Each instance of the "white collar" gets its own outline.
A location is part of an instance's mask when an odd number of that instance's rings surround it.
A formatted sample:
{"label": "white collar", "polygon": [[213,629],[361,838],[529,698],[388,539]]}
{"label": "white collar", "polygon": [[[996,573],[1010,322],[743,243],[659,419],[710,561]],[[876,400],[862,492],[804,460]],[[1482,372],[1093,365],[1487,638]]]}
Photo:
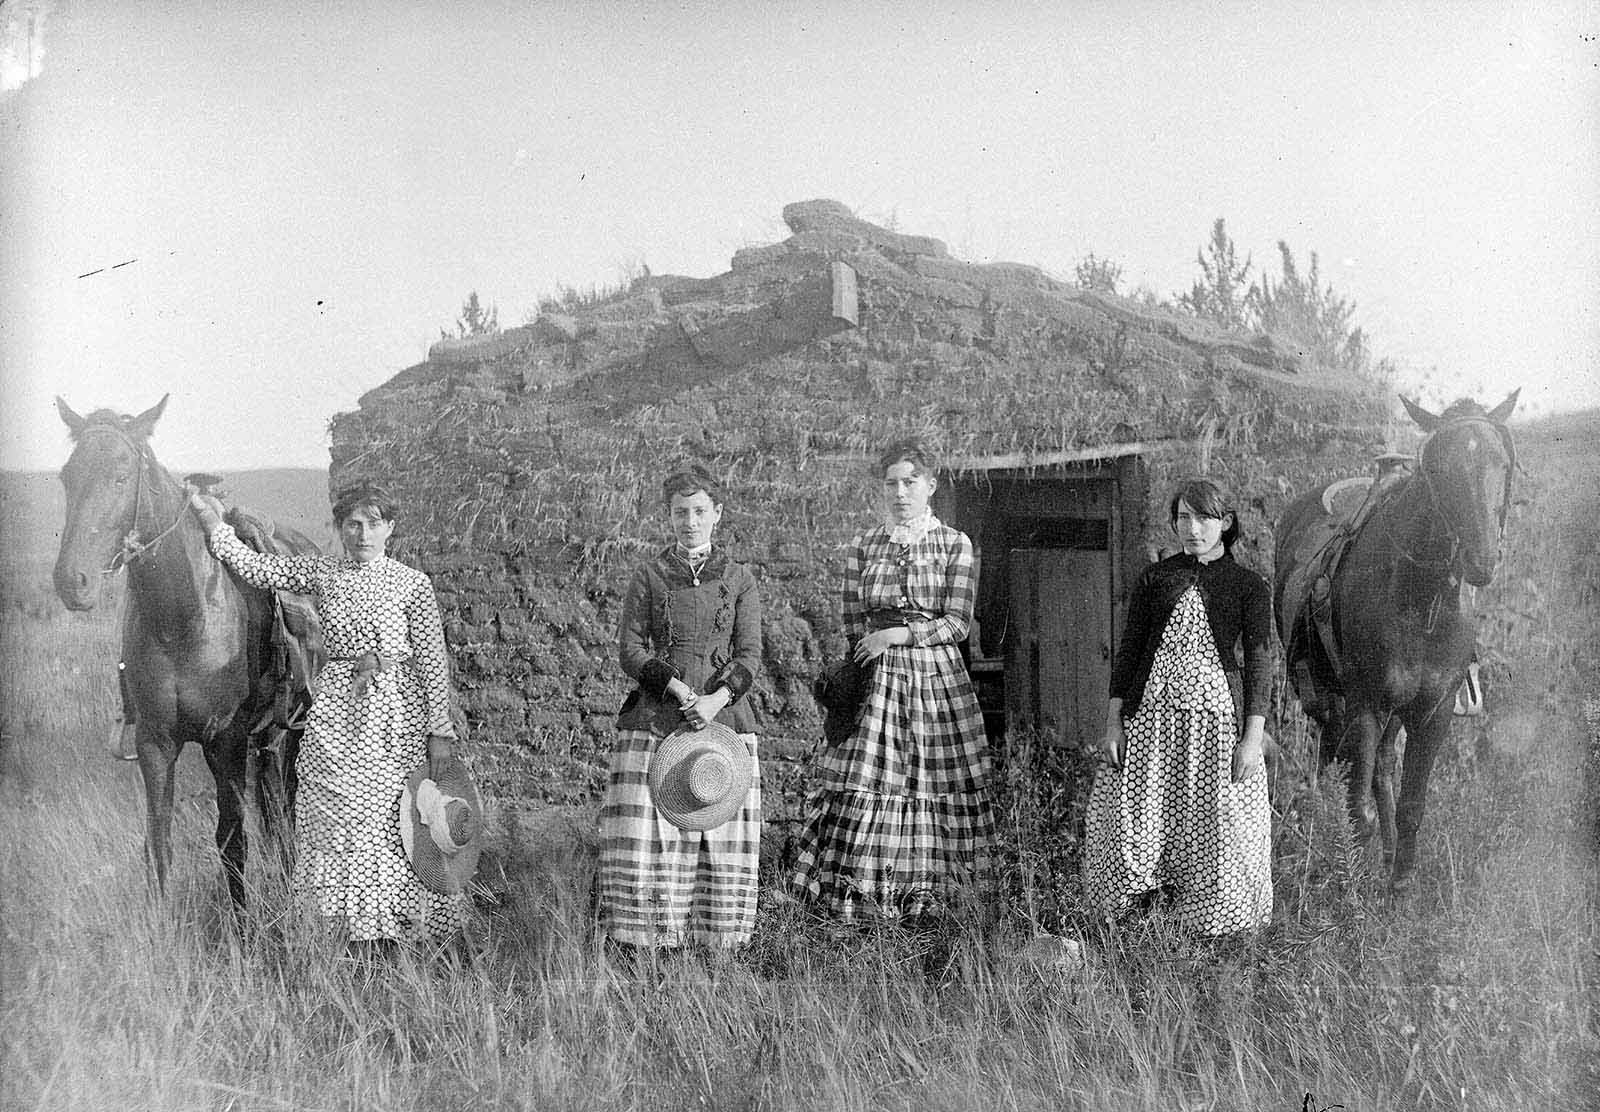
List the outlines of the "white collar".
{"label": "white collar", "polygon": [[918,517],[904,523],[896,523],[892,521],[886,521],[884,526],[888,529],[890,542],[901,545],[908,545],[920,542],[930,530],[940,523],[930,509]]}

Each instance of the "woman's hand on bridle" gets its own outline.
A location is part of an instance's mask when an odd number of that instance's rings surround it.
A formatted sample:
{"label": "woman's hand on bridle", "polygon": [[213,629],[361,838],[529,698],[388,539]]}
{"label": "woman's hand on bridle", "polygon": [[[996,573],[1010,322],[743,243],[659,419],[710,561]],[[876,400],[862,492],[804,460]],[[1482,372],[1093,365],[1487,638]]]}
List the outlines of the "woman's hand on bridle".
{"label": "woman's hand on bridle", "polygon": [[219,499],[201,490],[192,484],[186,484],[189,506],[201,523],[208,537],[222,521],[225,508]]}

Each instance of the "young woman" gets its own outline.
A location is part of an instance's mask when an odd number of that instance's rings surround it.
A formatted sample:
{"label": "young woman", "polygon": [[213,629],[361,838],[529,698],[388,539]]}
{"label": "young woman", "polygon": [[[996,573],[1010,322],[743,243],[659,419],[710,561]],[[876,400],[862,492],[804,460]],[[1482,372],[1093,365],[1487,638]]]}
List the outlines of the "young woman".
{"label": "young woman", "polygon": [[968,536],[939,522],[929,507],[937,482],[932,456],[914,440],[891,444],[877,463],[884,520],[855,538],[846,553],[842,619],[855,661],[871,670],[855,728],[849,739],[818,754],[791,887],[796,896],[843,920],[916,918],[938,912],[959,885],[977,878],[986,866],[993,825],[986,792],[989,761],[980,708],[957,646],[967,635],[975,597],[973,550]]}
{"label": "young woman", "polygon": [[[1235,563],[1231,550],[1240,532],[1235,511],[1222,487],[1206,478],[1181,483],[1169,501],[1169,518],[1183,551],[1145,569],[1133,588],[1113,670],[1102,766],[1093,785],[1086,824],[1085,887],[1089,904],[1108,919],[1163,899],[1182,928],[1198,935],[1222,935],[1261,926],[1271,918],[1270,825],[1263,747],[1272,668],[1270,587],[1260,575]],[[1243,643],[1243,669],[1235,648]]]}
{"label": "young woman", "polygon": [[396,806],[408,774],[426,757],[436,778],[452,760],[453,729],[448,712],[448,663],[436,597],[427,575],[386,556],[400,508],[381,487],[365,482],[339,492],[332,511],[347,556],[274,556],[250,550],[221,519],[221,503],[194,490],[189,503],[205,528],[212,552],[251,585],[312,595],[321,620],[328,657],[315,689],[297,761],[295,891],[355,943],[448,936],[464,923],[467,896],[431,892],[417,877],[403,851]]}
{"label": "young woman", "polygon": [[[755,922],[761,815],[754,712],[745,697],[760,669],[762,640],[760,603],[754,575],[713,545],[713,533],[723,513],[723,489],[702,467],[692,466],[667,475],[661,489],[674,542],[637,567],[625,596],[619,631],[619,659],[624,672],[639,683],[621,708],[608,785],[599,818],[601,841],[599,876],[601,927],[611,941],[638,947],[676,947],[690,941],[717,949],[734,949],[749,941]],[[652,758],[664,739],[684,726],[703,731],[715,721],[737,733],[750,763],[750,787],[731,818],[710,829],[682,829],[653,800],[649,778]]]}

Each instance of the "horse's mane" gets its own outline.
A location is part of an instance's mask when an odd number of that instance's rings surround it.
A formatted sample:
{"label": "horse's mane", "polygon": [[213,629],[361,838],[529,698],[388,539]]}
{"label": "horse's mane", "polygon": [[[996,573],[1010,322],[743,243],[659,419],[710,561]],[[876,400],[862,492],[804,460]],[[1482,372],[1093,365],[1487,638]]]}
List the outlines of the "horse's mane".
{"label": "horse's mane", "polygon": [[1488,413],[1479,403],[1468,397],[1462,397],[1452,403],[1439,414],[1441,420],[1446,421],[1471,418],[1488,418]]}

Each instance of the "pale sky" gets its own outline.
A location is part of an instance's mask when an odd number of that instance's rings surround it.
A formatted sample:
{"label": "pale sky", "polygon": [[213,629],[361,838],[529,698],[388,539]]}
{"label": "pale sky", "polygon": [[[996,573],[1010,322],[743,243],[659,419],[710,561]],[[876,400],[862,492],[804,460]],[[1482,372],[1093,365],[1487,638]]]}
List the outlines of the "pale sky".
{"label": "pale sky", "polygon": [[1125,284],[1172,295],[1196,278],[1195,253],[1221,215],[1240,249],[1276,273],[1280,237],[1355,303],[1377,353],[1395,358],[1435,405],[1467,392],[1492,403],[1519,385],[1529,412],[1600,403],[1600,3],[785,3],[173,2],[0,2],[0,336],[0,468],[56,469],[69,449],[51,400],[137,412],[172,394],[154,445],[173,470],[327,465],[327,420],[402,368],[420,361],[473,288],[513,326],[559,285],[610,284],[642,261],[657,273],[717,275],[739,247],[786,238],[779,211],[789,201],[831,196],[870,219],[945,239],[958,258],[1031,262],[1064,279],[1089,251],[1122,264]]}

